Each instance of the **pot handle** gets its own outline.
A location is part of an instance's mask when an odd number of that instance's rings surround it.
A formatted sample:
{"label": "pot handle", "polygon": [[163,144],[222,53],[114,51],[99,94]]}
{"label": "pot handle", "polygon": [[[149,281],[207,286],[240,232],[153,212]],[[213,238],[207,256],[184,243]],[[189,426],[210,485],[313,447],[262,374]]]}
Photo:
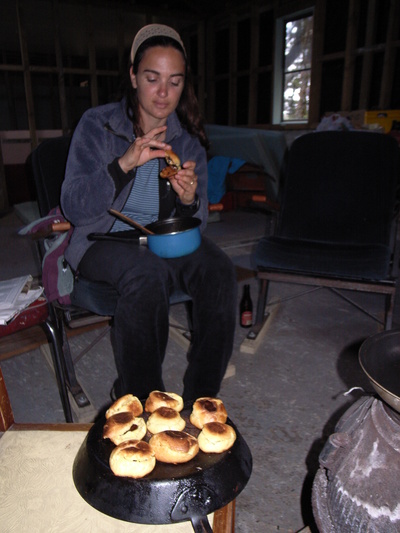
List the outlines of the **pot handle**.
{"label": "pot handle", "polygon": [[202,517],[194,516],[196,517],[191,517],[191,521],[193,529],[195,533],[213,533],[209,522],[207,516]]}
{"label": "pot handle", "polygon": [[98,233],[90,233],[86,238],[91,241],[96,241],[100,240],[105,241],[112,241],[129,243],[133,243],[141,245],[147,245],[147,236],[144,236],[135,231],[122,231],[124,232]]}
{"label": "pot handle", "polygon": [[190,519],[195,533],[213,533],[206,515],[213,507],[212,503],[218,501],[218,497],[210,488],[200,485],[187,489],[181,493],[171,512],[171,517],[173,521],[181,521]]}

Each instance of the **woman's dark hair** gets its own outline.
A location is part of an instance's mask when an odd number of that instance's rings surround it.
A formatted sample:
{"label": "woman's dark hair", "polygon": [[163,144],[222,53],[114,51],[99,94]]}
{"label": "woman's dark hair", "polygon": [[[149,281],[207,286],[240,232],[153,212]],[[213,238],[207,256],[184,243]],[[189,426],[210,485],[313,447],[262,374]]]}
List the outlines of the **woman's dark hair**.
{"label": "woman's dark hair", "polygon": [[[190,68],[186,60],[185,54],[179,43],[170,37],[162,36],[155,36],[146,40],[138,49],[132,66],[134,74],[137,74],[139,65],[147,49],[157,46],[168,47],[173,47],[182,53],[185,61],[185,81],[183,91],[176,110],[179,119],[185,129],[192,135],[196,136],[205,149],[208,149],[209,143],[204,128],[204,122],[200,112],[198,101],[194,90]],[[143,135],[140,125],[140,118],[137,91],[132,86],[129,76],[129,68],[127,78],[125,81],[125,93],[127,105],[127,115],[133,124],[135,135],[139,137]]]}

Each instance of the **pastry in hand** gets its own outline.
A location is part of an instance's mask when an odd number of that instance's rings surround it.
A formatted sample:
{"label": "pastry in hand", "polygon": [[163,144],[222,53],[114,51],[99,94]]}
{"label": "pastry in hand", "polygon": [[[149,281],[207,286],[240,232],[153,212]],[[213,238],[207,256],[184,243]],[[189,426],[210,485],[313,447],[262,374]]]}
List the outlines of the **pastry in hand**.
{"label": "pastry in hand", "polygon": [[160,172],[160,176],[167,179],[173,176],[182,168],[180,159],[177,154],[176,154],[171,150],[165,150],[165,159],[168,165]]}

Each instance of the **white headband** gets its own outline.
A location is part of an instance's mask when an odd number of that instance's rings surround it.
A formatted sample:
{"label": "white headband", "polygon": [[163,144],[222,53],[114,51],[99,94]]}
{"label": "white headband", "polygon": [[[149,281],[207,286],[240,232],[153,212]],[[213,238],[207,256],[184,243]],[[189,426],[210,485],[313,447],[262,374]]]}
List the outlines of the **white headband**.
{"label": "white headband", "polygon": [[186,57],[185,48],[181,39],[178,33],[172,28],[168,26],[160,24],[151,24],[141,28],[135,37],[132,45],[130,57],[133,64],[137,51],[143,42],[152,37],[159,36],[164,36],[169,37],[173,39],[179,43],[183,50]]}

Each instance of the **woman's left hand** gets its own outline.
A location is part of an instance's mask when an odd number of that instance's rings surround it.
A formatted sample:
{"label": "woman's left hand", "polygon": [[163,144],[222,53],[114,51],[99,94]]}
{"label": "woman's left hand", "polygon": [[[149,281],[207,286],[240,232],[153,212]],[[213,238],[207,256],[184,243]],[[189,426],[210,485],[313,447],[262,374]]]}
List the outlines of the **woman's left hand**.
{"label": "woman's left hand", "polygon": [[197,176],[195,173],[195,169],[196,163],[193,161],[186,161],[182,166],[182,170],[179,170],[177,174],[170,178],[171,185],[177,194],[182,204],[189,205],[193,203],[195,199],[197,186]]}

